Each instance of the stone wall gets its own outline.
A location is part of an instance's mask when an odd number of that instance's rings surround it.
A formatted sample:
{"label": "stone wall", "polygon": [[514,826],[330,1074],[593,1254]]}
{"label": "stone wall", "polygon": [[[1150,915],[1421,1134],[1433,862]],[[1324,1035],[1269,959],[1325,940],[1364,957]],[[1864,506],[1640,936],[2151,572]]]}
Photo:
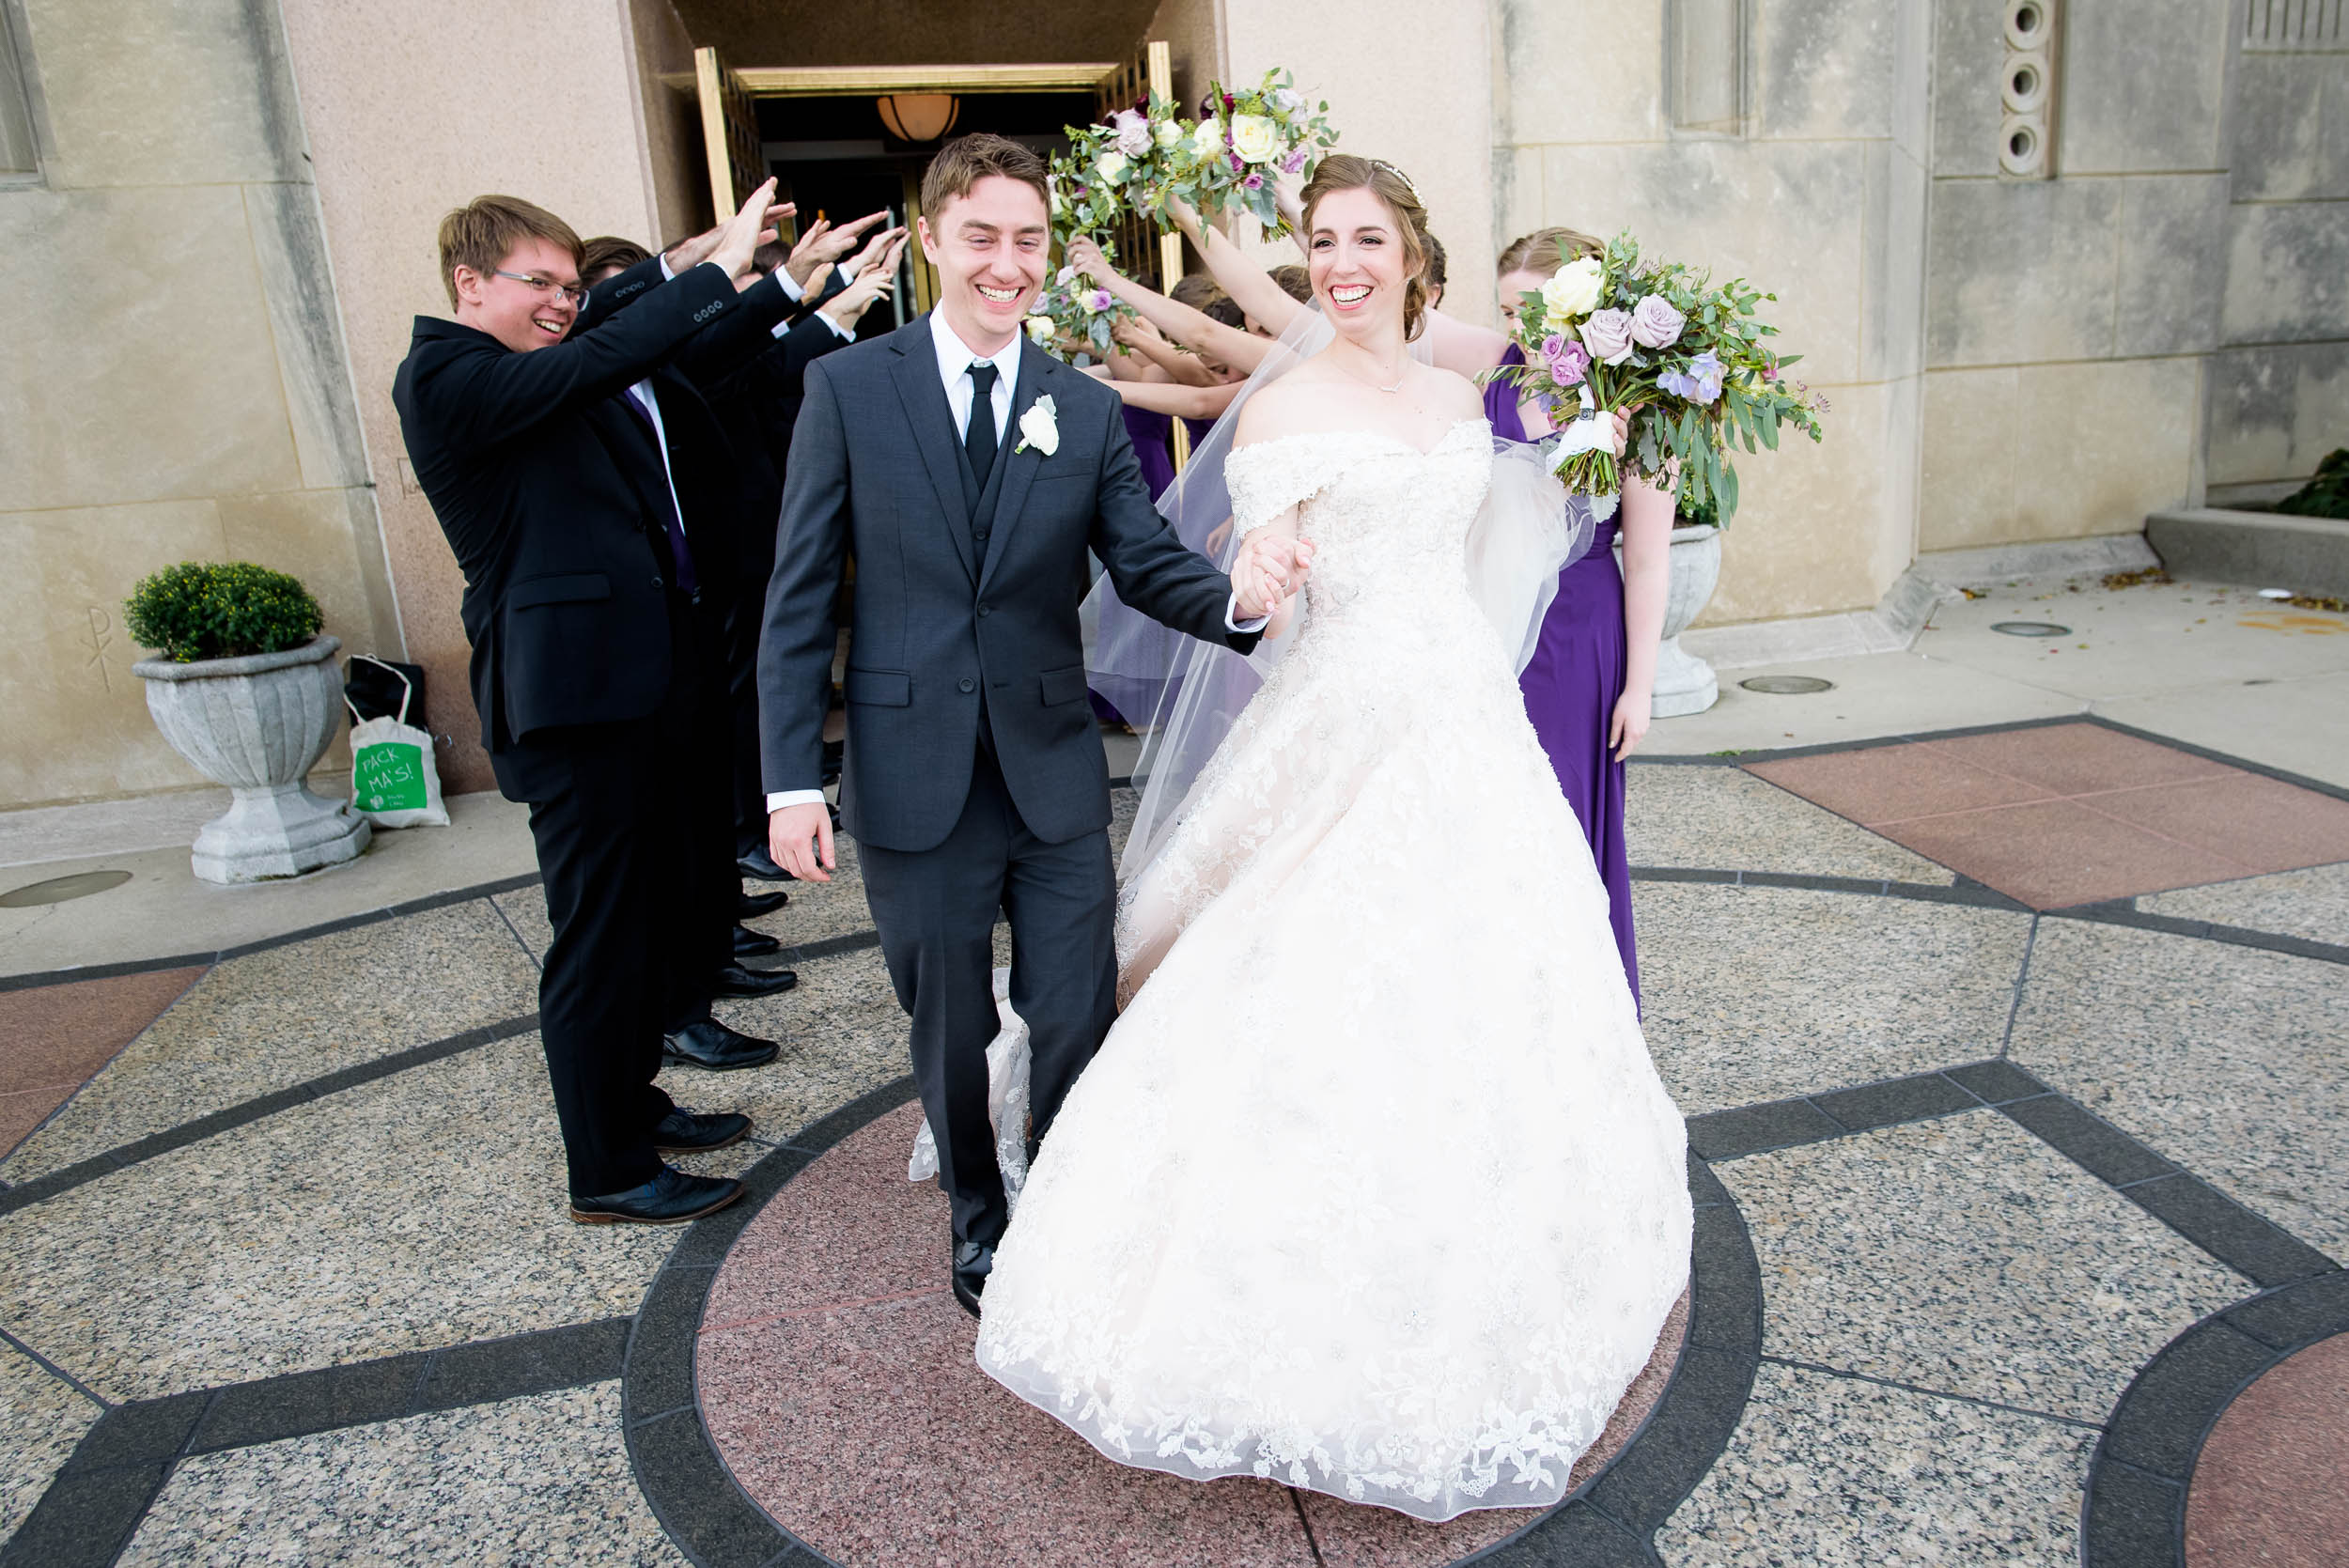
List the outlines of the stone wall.
{"label": "stone wall", "polygon": [[[610,232],[654,243],[699,215],[690,185],[678,188],[677,167],[689,158],[698,176],[699,147],[661,113],[662,89],[646,75],[677,67],[677,30],[663,0],[586,5],[583,0],[515,0],[487,8],[469,0],[287,0],[287,23],[348,339],[358,407],[412,658],[429,670],[432,729],[441,738],[443,777],[452,791],[492,787],[465,675],[471,652],[457,613],[463,582],[438,525],[408,466],[390,392],[417,315],[446,316],[450,308],[438,273],[436,230],[443,212],[489,191],[521,195],[562,214],[583,236]],[[649,63],[639,57],[640,39],[664,55]]]}
{"label": "stone wall", "polygon": [[2229,148],[2230,201],[2226,210],[2226,292],[2217,333],[2220,347],[2208,362],[2208,480],[2212,500],[2269,499],[2305,480],[2324,454],[2349,443],[2349,25],[2341,5],[2295,1],[2244,8]]}
{"label": "stone wall", "polygon": [[[1766,311],[1805,363],[1795,371],[1831,399],[1826,442],[1738,458],[1742,504],[1727,537],[1721,582],[1704,620],[1735,621],[1842,610],[1871,604],[1914,556],[1921,362],[1922,253],[1929,151],[1924,68],[1930,45],[1927,0],[1494,0],[1494,233],[1500,241],[1551,224],[1606,236],[1629,227],[1655,252],[1750,278],[1779,296]],[[1489,287],[1489,258],[1481,278],[1455,261],[1453,291],[1473,279]]]}
{"label": "stone wall", "polygon": [[276,10],[247,0],[8,0],[19,81],[8,84],[36,153],[0,176],[0,256],[16,280],[0,368],[0,706],[9,728],[0,757],[0,807],[70,801],[202,784],[156,732],[131,665],[144,654],[122,630],[121,600],[140,577],[179,560],[249,559],[299,575],[324,606],[327,629],[352,649],[398,653],[402,643],[363,452],[319,212]]}
{"label": "stone wall", "polygon": [[2062,0],[2053,179],[1999,177],[2000,76],[2006,54],[2004,0],[1938,0],[1934,61],[1934,132],[1921,548],[1935,550],[2137,531],[2149,510],[2201,503],[2204,358],[2218,343],[2227,291],[2228,76],[2243,7],[2232,0]]}

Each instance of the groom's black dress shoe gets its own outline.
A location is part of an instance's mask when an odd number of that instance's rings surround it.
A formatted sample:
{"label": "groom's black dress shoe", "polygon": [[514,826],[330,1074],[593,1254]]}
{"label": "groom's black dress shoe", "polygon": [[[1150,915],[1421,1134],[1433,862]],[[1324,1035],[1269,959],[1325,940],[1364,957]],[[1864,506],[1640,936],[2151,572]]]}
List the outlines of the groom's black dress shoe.
{"label": "groom's black dress shoe", "polygon": [[790,874],[774,862],[769,849],[763,846],[738,857],[738,870],[741,876],[754,879],[769,881],[784,881],[792,879]]}
{"label": "groom's black dress shoe", "polygon": [[732,952],[737,958],[770,955],[779,951],[783,945],[776,937],[737,925],[732,932]]}
{"label": "groom's black dress shoe", "polygon": [[788,970],[754,970],[738,963],[730,963],[716,970],[712,990],[716,996],[745,998],[761,998],[779,994],[793,987],[797,982],[796,972]]}
{"label": "groom's black dress shoe", "polygon": [[994,1261],[994,1247],[965,1241],[955,1244],[952,1282],[955,1298],[973,1318],[981,1316],[981,1298]]}
{"label": "groom's black dress shoe", "polygon": [[780,1049],[778,1043],[743,1034],[713,1018],[697,1020],[663,1036],[663,1055],[671,1060],[714,1071],[733,1070],[761,1066],[774,1060]]}
{"label": "groom's black dress shoe", "polygon": [[739,922],[759,918],[786,906],[788,902],[788,893],[781,888],[769,891],[739,895],[736,918]]}
{"label": "groom's black dress shoe", "polygon": [[588,1224],[628,1223],[672,1224],[687,1222],[727,1206],[742,1196],[742,1185],[735,1179],[694,1175],[665,1166],[650,1183],[620,1193],[586,1198],[574,1196],[570,1202],[570,1217],[576,1221]]}
{"label": "groom's black dress shoe", "polygon": [[653,1129],[652,1139],[657,1153],[705,1153],[730,1146],[747,1134],[752,1125],[750,1117],[740,1113],[696,1113],[674,1107]]}

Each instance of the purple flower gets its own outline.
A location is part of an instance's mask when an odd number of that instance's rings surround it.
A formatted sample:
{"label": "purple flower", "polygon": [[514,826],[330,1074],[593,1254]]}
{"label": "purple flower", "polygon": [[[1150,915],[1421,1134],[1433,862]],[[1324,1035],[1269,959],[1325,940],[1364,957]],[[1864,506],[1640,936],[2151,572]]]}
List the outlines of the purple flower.
{"label": "purple flower", "polygon": [[1540,352],[1547,359],[1555,359],[1563,353],[1568,341],[1562,334],[1553,333],[1546,337],[1540,347]]}
{"label": "purple flower", "polygon": [[1089,309],[1097,314],[1110,310],[1114,303],[1114,296],[1104,287],[1094,291],[1085,297],[1084,303]]}
{"label": "purple flower", "polygon": [[1581,344],[1566,341],[1556,354],[1544,354],[1550,378],[1558,386],[1573,386],[1580,384],[1584,380],[1591,363],[1591,354]]}
{"label": "purple flower", "polygon": [[1150,127],[1146,117],[1131,109],[1118,111],[1112,122],[1115,130],[1115,144],[1120,151],[1130,157],[1140,157],[1146,153],[1151,144]]}
{"label": "purple flower", "polygon": [[1657,377],[1659,390],[1697,404],[1707,405],[1719,398],[1722,390],[1725,371],[1713,351],[1707,349],[1689,362],[1689,373],[1665,371]]}
{"label": "purple flower", "polygon": [[1302,146],[1299,146],[1281,165],[1283,173],[1294,175],[1302,171],[1308,160],[1308,149]]}
{"label": "purple flower", "polygon": [[1245,188],[1252,191],[1261,189],[1265,182],[1263,175],[1259,172],[1250,172],[1240,183]]}
{"label": "purple flower", "polygon": [[1582,341],[1599,361],[1610,365],[1620,365],[1632,351],[1632,317],[1621,309],[1605,309],[1593,312],[1579,328]]}
{"label": "purple flower", "polygon": [[1660,295],[1649,295],[1640,301],[1630,318],[1630,334],[1637,343],[1651,349],[1666,348],[1677,340],[1686,324],[1686,317]]}

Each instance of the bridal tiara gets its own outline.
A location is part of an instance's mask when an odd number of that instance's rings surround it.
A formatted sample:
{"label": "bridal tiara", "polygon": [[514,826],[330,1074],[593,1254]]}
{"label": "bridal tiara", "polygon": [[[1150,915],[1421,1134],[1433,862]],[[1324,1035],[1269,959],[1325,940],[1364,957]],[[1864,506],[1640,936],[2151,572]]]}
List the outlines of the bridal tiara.
{"label": "bridal tiara", "polygon": [[1415,184],[1407,174],[1396,165],[1383,159],[1372,159],[1373,165],[1387,170],[1402,181],[1409,192],[1415,204],[1424,207],[1424,202]]}

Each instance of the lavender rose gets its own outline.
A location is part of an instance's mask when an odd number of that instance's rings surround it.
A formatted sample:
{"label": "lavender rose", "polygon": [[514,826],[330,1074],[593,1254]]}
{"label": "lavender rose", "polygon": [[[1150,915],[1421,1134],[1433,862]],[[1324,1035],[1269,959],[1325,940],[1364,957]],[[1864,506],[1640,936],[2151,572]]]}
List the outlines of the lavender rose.
{"label": "lavender rose", "polygon": [[1584,321],[1579,331],[1583,343],[1599,362],[1611,365],[1621,364],[1632,351],[1632,318],[1625,311],[1611,308],[1594,312]]}
{"label": "lavender rose", "polygon": [[1112,121],[1116,131],[1115,140],[1118,149],[1130,158],[1137,158],[1148,151],[1152,144],[1151,131],[1146,117],[1133,109],[1118,111]]}
{"label": "lavender rose", "polygon": [[1660,295],[1649,295],[1641,300],[1631,316],[1630,334],[1634,341],[1647,349],[1663,349],[1678,339],[1686,324],[1686,317]]}

